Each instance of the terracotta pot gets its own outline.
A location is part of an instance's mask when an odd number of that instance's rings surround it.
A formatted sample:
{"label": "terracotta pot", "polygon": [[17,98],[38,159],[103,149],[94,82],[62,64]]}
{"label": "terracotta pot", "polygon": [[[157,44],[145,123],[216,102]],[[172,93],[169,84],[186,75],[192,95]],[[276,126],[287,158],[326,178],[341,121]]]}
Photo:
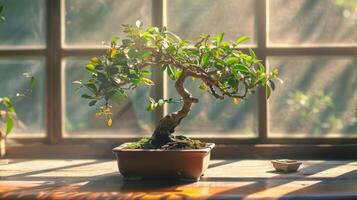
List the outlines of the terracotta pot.
{"label": "terracotta pot", "polygon": [[113,149],[113,151],[117,158],[119,171],[125,178],[175,178],[193,180],[198,180],[203,174],[208,167],[210,158],[210,153],[216,144],[211,143],[207,143],[207,147],[203,149],[181,150],[144,149],[124,149],[129,143],[125,143]]}

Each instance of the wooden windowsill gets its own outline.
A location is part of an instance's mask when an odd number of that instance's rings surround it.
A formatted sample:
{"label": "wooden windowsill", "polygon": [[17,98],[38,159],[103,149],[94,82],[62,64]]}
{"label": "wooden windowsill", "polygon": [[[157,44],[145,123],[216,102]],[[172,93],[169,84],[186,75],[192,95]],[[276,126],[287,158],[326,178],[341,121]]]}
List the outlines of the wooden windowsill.
{"label": "wooden windowsill", "polygon": [[158,199],[162,198],[169,199],[204,199],[208,198],[215,199],[235,199],[242,198],[247,199],[270,198],[312,198],[329,199],[338,198],[342,199],[347,198],[353,199],[357,197],[357,161],[326,161],[322,160],[304,161],[299,171],[295,173],[284,174],[274,171],[269,160],[213,160],[201,181],[194,183],[158,180],[124,181],[122,177],[118,172],[116,162],[112,160],[80,159],[74,160],[45,160],[13,159],[7,164],[0,165],[0,199],[91,199]]}
{"label": "wooden windowsill", "polygon": [[[231,159],[243,158],[248,159],[256,158],[263,159],[285,158],[294,159],[357,159],[357,144],[312,144],[301,142],[298,144],[220,144],[218,143],[212,152],[212,157],[216,159],[218,158]],[[81,141],[70,141],[70,143],[56,144],[48,144],[42,141],[30,141],[24,142],[8,143],[6,158],[39,158],[43,159],[52,158],[73,159],[94,158],[115,158],[111,150],[115,147],[126,141],[114,141],[110,143],[106,141],[89,141],[85,142]]]}

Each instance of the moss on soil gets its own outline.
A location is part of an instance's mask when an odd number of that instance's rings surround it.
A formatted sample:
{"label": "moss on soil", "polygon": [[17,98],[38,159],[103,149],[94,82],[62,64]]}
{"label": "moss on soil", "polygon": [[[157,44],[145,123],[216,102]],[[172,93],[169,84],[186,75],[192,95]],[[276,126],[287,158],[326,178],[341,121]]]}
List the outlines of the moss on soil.
{"label": "moss on soil", "polygon": [[201,149],[206,147],[206,143],[203,142],[199,140],[194,140],[189,138],[185,136],[179,135],[177,136],[173,135],[169,137],[171,137],[172,141],[160,147],[155,147],[151,142],[151,138],[145,137],[137,141],[130,144],[125,148],[128,149],[165,149],[169,150],[169,149],[173,150],[184,149]]}

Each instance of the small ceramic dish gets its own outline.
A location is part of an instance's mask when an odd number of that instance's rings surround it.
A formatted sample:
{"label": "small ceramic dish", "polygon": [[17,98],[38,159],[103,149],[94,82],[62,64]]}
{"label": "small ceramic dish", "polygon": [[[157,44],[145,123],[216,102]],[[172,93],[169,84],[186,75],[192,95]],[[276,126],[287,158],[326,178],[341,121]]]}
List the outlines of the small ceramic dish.
{"label": "small ceramic dish", "polygon": [[278,171],[289,172],[293,172],[297,171],[300,166],[302,163],[298,161],[294,160],[282,159],[278,160],[272,160],[271,162],[276,170]]}

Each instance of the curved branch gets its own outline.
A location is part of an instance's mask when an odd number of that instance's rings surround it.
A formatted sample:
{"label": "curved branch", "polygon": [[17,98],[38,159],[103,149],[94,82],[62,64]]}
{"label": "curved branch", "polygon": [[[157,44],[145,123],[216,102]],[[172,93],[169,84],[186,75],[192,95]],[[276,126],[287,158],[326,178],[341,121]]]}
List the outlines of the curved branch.
{"label": "curved branch", "polygon": [[184,87],[184,83],[188,75],[188,73],[187,69],[184,69],[182,74],[175,83],[175,87],[178,93],[183,99],[183,103],[182,107],[179,111],[171,113],[167,115],[159,121],[159,122],[153,134],[152,139],[152,144],[159,147],[171,141],[170,135],[174,132],[176,127],[181,123],[182,119],[186,117],[189,113],[191,111],[191,107],[193,103],[197,103],[198,99],[194,98]]}

